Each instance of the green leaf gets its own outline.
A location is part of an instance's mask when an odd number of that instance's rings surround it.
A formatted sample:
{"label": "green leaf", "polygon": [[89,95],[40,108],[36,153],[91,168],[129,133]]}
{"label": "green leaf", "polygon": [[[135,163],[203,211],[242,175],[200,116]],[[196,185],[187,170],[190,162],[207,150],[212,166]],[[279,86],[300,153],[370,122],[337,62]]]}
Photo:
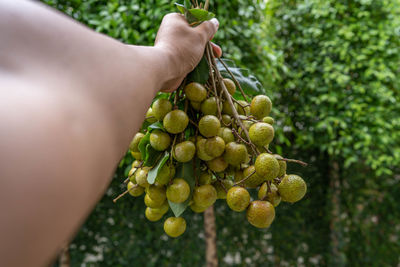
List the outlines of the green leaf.
{"label": "green leaf", "polygon": [[146,146],[145,158],[144,159],[143,165],[146,166],[153,166],[158,159],[161,154],[161,152],[156,150],[148,143]]}
{"label": "green leaf", "polygon": [[213,13],[203,9],[193,8],[188,10],[188,12],[197,20],[195,21],[200,23],[211,19],[215,17],[215,13],[214,15]]}
{"label": "green leaf", "polygon": [[[187,181],[189,185],[191,190],[190,194],[188,198],[185,202],[181,203],[175,203],[168,201],[169,205],[175,216],[175,217],[179,217],[186,209],[192,197],[192,193],[195,186],[195,179],[193,161],[192,161],[178,165],[176,175],[175,177],[180,178],[182,178]],[[200,176],[200,162],[198,159],[195,161],[196,167],[196,176]]]}
{"label": "green leaf", "polygon": [[175,3],[176,6],[179,11],[183,14],[185,14],[186,10],[186,7],[185,9],[184,5],[177,3]]}
{"label": "green leaf", "polygon": [[155,167],[151,169],[148,173],[147,180],[149,184],[154,184],[155,180],[161,169],[169,158],[169,154],[166,150],[164,154],[164,155],[159,161]]}
{"label": "green leaf", "polygon": [[153,130],[160,129],[158,130],[166,131],[161,122],[158,121],[148,126],[147,128],[149,132]]}
{"label": "green leaf", "polygon": [[[241,86],[244,91],[253,94],[262,94],[266,93],[262,85],[259,81],[255,76],[250,74],[249,70],[236,67],[236,66],[232,60],[224,59],[222,59],[225,64],[227,65],[229,70],[234,76]],[[231,80],[231,76],[222,63],[218,62],[217,66],[221,74],[224,78],[230,78]]]}
{"label": "green leaf", "polygon": [[194,70],[188,74],[187,79],[188,82],[197,82],[203,84],[205,84],[207,81],[209,77],[209,67],[206,59],[204,55],[201,60]]}
{"label": "green leaf", "polygon": [[144,160],[146,157],[146,148],[148,144],[149,146],[150,140],[150,131],[148,131],[145,135],[140,141],[138,147],[138,148],[141,154],[141,158]]}

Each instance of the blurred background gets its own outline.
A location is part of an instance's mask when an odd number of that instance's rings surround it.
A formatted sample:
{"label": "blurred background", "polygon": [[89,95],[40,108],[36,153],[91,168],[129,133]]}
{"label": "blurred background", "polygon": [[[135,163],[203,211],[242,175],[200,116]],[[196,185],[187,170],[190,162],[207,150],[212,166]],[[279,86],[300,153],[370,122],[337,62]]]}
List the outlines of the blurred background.
{"label": "blurred background", "polygon": [[[217,232],[217,253],[220,266],[400,266],[400,103],[400,0],[271,0],[267,1],[237,0],[213,0],[210,7],[220,21],[220,28],[214,40],[223,47],[224,57],[233,59],[237,65],[248,69],[263,83],[266,93],[273,100],[272,116],[278,121],[275,125],[276,137],[270,149],[290,158],[296,158],[309,163],[307,168],[292,164],[288,165],[288,173],[300,174],[307,181],[308,193],[303,200],[294,204],[282,203],[277,207],[276,219],[269,229],[256,229],[248,223],[243,213],[233,213],[221,199],[215,205]],[[170,239],[163,233],[162,221],[154,223],[145,220],[143,198],[127,197],[115,204],[111,200],[125,189],[121,185],[131,160],[128,156],[122,161],[106,194],[68,247],[71,266],[206,266],[203,216],[187,210],[183,216],[189,224],[186,233],[178,239]],[[98,31],[129,44],[152,45],[163,14],[176,11],[172,1],[136,0],[43,0],[47,4]]]}

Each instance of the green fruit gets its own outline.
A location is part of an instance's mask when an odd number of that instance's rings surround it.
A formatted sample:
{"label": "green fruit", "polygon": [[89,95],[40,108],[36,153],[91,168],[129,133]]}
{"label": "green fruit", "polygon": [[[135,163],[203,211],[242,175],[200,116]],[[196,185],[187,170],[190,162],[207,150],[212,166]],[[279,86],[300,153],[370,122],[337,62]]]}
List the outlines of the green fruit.
{"label": "green fruit", "polygon": [[170,172],[170,179],[171,179],[175,178],[176,170],[174,165],[172,164],[170,165],[168,164]]}
{"label": "green fruit", "polygon": [[129,172],[128,174],[129,180],[135,184],[137,183],[136,181],[135,174],[137,169],[136,167],[132,167]]}
{"label": "green fruit", "polygon": [[268,117],[264,117],[262,120],[262,121],[271,125],[275,124],[274,123],[274,119],[272,117],[266,116]]}
{"label": "green fruit", "polygon": [[234,136],[231,129],[226,127],[221,127],[218,133],[218,136],[222,138],[224,140],[225,144],[227,144],[231,142],[234,142],[235,140]]}
{"label": "green fruit", "polygon": [[241,187],[233,187],[228,190],[226,201],[227,200],[228,205],[231,209],[235,211],[240,212],[244,211],[248,206],[250,202],[250,195],[248,191],[245,188]]}
{"label": "green fruit", "polygon": [[199,139],[201,140],[197,141],[196,145],[197,157],[204,161],[208,161],[213,159],[213,157],[209,156],[205,151],[205,147],[206,139]]}
{"label": "green fruit", "polygon": [[171,139],[168,133],[166,133],[160,130],[155,130],[151,132],[150,137],[150,144],[155,150],[159,151],[163,151],[167,149],[170,145],[171,141]]}
{"label": "green fruit", "polygon": [[150,107],[146,113],[145,118],[146,121],[150,123],[155,123],[157,120],[154,115],[152,108]]}
{"label": "green fruit", "polygon": [[[234,182],[236,183],[244,179],[244,176],[243,171],[239,170],[237,170],[236,172],[235,170],[234,177]],[[241,185],[243,185],[242,183]]]}
{"label": "green fruit", "polygon": [[255,168],[257,175],[264,177],[266,180],[271,181],[276,178],[277,178],[278,174],[279,174],[280,168],[279,164],[277,160],[273,155],[266,153],[262,153],[257,156],[255,163]]}
{"label": "green fruit", "polygon": [[148,171],[142,168],[141,168],[136,171],[135,177],[137,184],[141,186],[145,188],[150,185],[148,184],[147,179]]}
{"label": "green fruit", "polygon": [[184,87],[184,91],[187,98],[191,101],[197,102],[201,102],[205,99],[207,95],[207,91],[205,87],[199,83],[193,82],[188,84]]}
{"label": "green fruit", "polygon": [[139,186],[139,185],[132,183],[133,182],[128,182],[127,186],[127,190],[129,190],[129,194],[135,197],[137,197],[143,194],[144,192],[144,188]]}
{"label": "green fruit", "polygon": [[181,235],[185,232],[186,228],[186,221],[181,217],[169,217],[164,223],[164,230],[167,235],[171,237],[177,237]]}
{"label": "green fruit", "polygon": [[283,160],[283,157],[277,154],[274,154],[274,156],[278,161],[280,168],[279,172],[277,177],[283,177],[286,173],[287,166],[286,161]]}
{"label": "green fruit", "polygon": [[223,125],[227,126],[231,124],[232,120],[231,116],[226,114],[224,114],[223,116],[222,114],[222,119]]}
{"label": "green fruit", "polygon": [[212,180],[212,175],[210,173],[206,172],[202,172],[200,175],[199,180],[199,184],[202,185],[211,184]]}
{"label": "green fruit", "polygon": [[225,149],[224,158],[227,163],[234,166],[237,166],[241,164],[246,162],[248,153],[246,148],[245,145],[236,143],[234,142],[229,142],[225,147]]}
{"label": "green fruit", "polygon": [[169,205],[167,201],[166,201],[158,208],[150,208],[153,213],[156,213],[164,215],[164,214],[168,212],[169,208]]}
{"label": "green fruit", "polygon": [[179,178],[175,178],[172,182],[167,188],[166,195],[168,200],[174,203],[182,203],[187,200],[190,194],[190,187],[188,183],[183,179]]}
{"label": "green fruit", "polygon": [[[201,112],[205,115],[212,115],[216,116],[218,111],[217,102],[215,97],[212,97],[208,98],[201,103],[201,109],[200,107]],[[222,106],[221,104],[221,108],[222,110]]]}
{"label": "green fruit", "polygon": [[156,201],[150,198],[150,197],[147,193],[144,198],[144,202],[147,207],[154,208],[158,208],[162,206],[164,202],[165,201]]}
{"label": "green fruit", "polygon": [[250,113],[258,119],[262,119],[264,117],[268,116],[272,108],[272,103],[268,96],[262,95],[258,95],[252,99],[250,106]]}
{"label": "green fruit", "polygon": [[166,99],[158,99],[153,103],[152,107],[152,111],[154,116],[157,120],[163,120],[166,114],[172,110],[172,105],[170,101]]}
{"label": "green fruit", "polygon": [[139,151],[138,147],[139,143],[144,136],[144,134],[139,132],[133,137],[133,138],[130,144],[129,149],[133,152],[139,152]]}
{"label": "green fruit", "polygon": [[245,101],[243,100],[239,100],[238,103],[239,103],[237,111],[238,111],[238,114],[243,115],[250,115],[250,108],[249,104]]}
{"label": "green fruit", "polygon": [[231,180],[227,179],[223,179],[223,180],[216,181],[213,185],[217,192],[217,199],[226,199],[227,195],[227,191],[224,190],[228,190],[233,186],[233,182]]}
{"label": "green fruit", "polygon": [[265,200],[271,203],[274,207],[278,206],[281,201],[281,198],[278,192],[278,188],[273,184],[272,183],[270,187],[271,191],[269,193],[268,191],[268,187],[267,183],[263,183],[258,192],[258,198],[261,200]]}
{"label": "green fruit", "polygon": [[224,159],[223,157],[218,157],[206,162],[209,169],[215,172],[221,172],[225,170],[228,166],[228,164]]}
{"label": "green fruit", "polygon": [[270,226],[273,221],[275,217],[275,210],[273,206],[270,202],[257,200],[252,202],[251,202],[248,208],[247,209],[246,216],[249,223],[258,228],[266,228]]}
{"label": "green fruit", "polygon": [[[242,121],[243,126],[245,127],[248,132],[249,132],[250,127],[254,124],[254,122],[246,120]],[[248,139],[247,138],[247,137],[245,133],[242,129],[243,128],[239,128],[238,132],[242,138]]]}
{"label": "green fruit", "polygon": [[155,202],[159,203],[163,203],[165,201],[166,197],[166,190],[164,186],[162,186],[150,185],[147,189],[146,191],[148,196]]}
{"label": "green fruit", "polygon": [[171,178],[171,174],[170,172],[171,170],[169,165],[165,164],[161,167],[161,168],[155,180],[155,181],[158,186],[163,185],[167,185]]}
{"label": "green fruit", "polygon": [[163,125],[166,130],[170,133],[175,134],[183,132],[186,128],[189,122],[189,119],[187,115],[184,111],[180,110],[173,110],[166,114],[163,121]]}
{"label": "green fruit", "polygon": [[[223,102],[223,106],[222,111],[223,113],[228,115],[233,116],[233,112],[231,107],[228,101],[227,100]],[[236,110],[238,109],[238,105],[237,103],[233,103],[234,106]]]}
{"label": "green fruit", "polygon": [[136,161],[133,161],[131,166],[133,167],[131,168],[136,168],[140,166],[141,165],[141,161],[135,160]]}
{"label": "green fruit", "polygon": [[132,152],[131,150],[131,155],[132,155],[134,159],[139,160],[143,159],[141,157],[141,153],[139,152]]}
{"label": "green fruit", "polygon": [[236,90],[236,86],[234,82],[231,79],[225,78],[224,77],[223,82],[230,95],[234,95],[234,94]]}
{"label": "green fruit", "polygon": [[259,146],[263,146],[267,145],[273,140],[274,136],[274,130],[272,126],[270,124],[262,122],[259,122],[252,125],[249,130],[249,135],[250,139],[255,145]]}
{"label": "green fruit", "polygon": [[187,162],[193,159],[194,156],[196,151],[196,148],[194,143],[190,141],[185,141],[180,143],[175,146],[173,155],[175,159],[179,162]]}
{"label": "green fruit", "polygon": [[148,207],[147,207],[145,211],[145,217],[150,221],[154,222],[160,220],[162,218],[163,214],[161,213],[154,212],[152,208]]}
{"label": "green fruit", "polygon": [[193,202],[190,206],[191,210],[196,213],[201,213],[205,211],[208,207],[201,207],[197,205],[194,203]]}
{"label": "green fruit", "polygon": [[203,185],[195,188],[193,192],[193,200],[195,204],[199,207],[208,207],[214,204],[217,198],[217,193],[215,189],[212,185]]}
{"label": "green fruit", "polygon": [[225,144],[224,140],[220,137],[219,136],[215,136],[206,140],[205,147],[205,152],[209,155],[213,157],[217,157],[221,156],[224,152],[225,148]]}
{"label": "green fruit", "polygon": [[190,103],[194,110],[199,111],[201,108],[201,102],[198,102],[190,101]]}
{"label": "green fruit", "polygon": [[278,191],[281,197],[282,201],[293,203],[298,201],[303,198],[307,190],[307,186],[303,179],[300,176],[291,174],[293,175],[286,175],[282,180],[278,186]]}
{"label": "green fruit", "polygon": [[253,165],[248,167],[243,171],[243,179],[249,176],[244,183],[244,186],[250,188],[255,188],[261,184],[266,181],[265,177],[258,175],[255,173],[251,175],[255,170],[255,168]]}
{"label": "green fruit", "polygon": [[198,128],[201,134],[206,137],[212,137],[217,135],[221,126],[219,121],[218,118],[212,115],[205,115],[200,119]]}

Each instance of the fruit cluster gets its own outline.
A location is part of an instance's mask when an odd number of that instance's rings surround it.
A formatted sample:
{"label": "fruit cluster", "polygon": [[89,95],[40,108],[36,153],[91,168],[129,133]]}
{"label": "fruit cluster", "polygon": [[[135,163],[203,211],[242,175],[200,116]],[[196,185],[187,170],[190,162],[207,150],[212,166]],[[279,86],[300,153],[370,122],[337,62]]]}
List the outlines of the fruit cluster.
{"label": "fruit cluster", "polygon": [[[249,223],[258,228],[268,228],[275,218],[275,209],[281,201],[293,203],[303,198],[307,189],[306,184],[300,176],[286,173],[287,161],[303,162],[287,159],[270,151],[269,146],[274,137],[274,120],[270,115],[272,104],[270,98],[264,95],[258,95],[251,99],[246,95],[233,75],[228,79],[221,76],[211,52],[210,46],[207,46],[206,53],[209,69],[209,76],[204,84],[186,79],[175,93],[158,95],[146,114],[144,125],[141,131],[135,135],[129,147],[131,154],[135,159],[129,172],[127,181],[127,190],[122,195],[128,193],[132,196],[137,197],[145,193],[144,202],[147,207],[145,213],[146,218],[151,221],[158,221],[171,209],[175,216],[164,220],[164,230],[170,237],[177,237],[184,233],[186,226],[185,220],[180,216],[188,206],[193,212],[201,213],[214,204],[217,199],[226,199],[226,203],[233,211],[240,212],[246,211],[246,216]],[[252,200],[247,189],[258,188],[258,200]]]}

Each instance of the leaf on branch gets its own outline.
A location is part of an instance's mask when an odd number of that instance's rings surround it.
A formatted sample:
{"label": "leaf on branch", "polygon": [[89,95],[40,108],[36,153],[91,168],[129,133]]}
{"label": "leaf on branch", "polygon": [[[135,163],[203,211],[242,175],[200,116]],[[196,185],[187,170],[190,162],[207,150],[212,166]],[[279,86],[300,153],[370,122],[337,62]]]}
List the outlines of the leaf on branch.
{"label": "leaf on branch", "polygon": [[179,11],[183,14],[184,14],[189,24],[199,24],[203,22],[211,19],[215,17],[215,14],[204,9],[195,8],[191,8],[191,6],[190,1],[185,0],[183,5],[178,3],[174,3]]}
{"label": "leaf on branch", "polygon": [[145,157],[143,163],[144,166],[153,166],[161,154],[161,152],[154,149],[149,143],[148,145],[147,143],[146,148]]}
{"label": "leaf on branch", "polygon": [[151,169],[148,173],[147,180],[149,184],[154,184],[155,180],[163,166],[164,166],[166,162],[169,158],[169,154],[166,150],[164,154],[164,155],[159,161],[155,167]]}
{"label": "leaf on branch", "polygon": [[203,84],[205,84],[209,78],[209,67],[205,56],[203,56],[199,63],[192,72],[189,73],[187,77],[187,81],[190,82],[195,82]]}

